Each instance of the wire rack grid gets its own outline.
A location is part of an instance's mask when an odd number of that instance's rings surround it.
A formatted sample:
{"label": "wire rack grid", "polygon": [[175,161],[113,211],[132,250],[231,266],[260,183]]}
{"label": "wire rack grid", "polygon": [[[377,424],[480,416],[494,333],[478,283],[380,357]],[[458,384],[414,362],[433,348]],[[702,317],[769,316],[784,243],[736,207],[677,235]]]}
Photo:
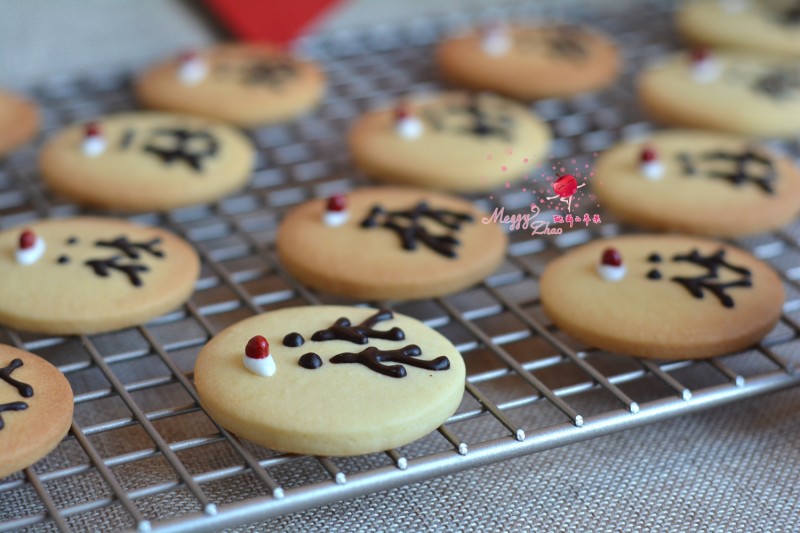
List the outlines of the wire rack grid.
{"label": "wire rack grid", "polygon": [[[512,232],[509,252],[502,268],[477,286],[448,297],[407,303],[382,302],[388,307],[420,319],[449,338],[464,355],[468,372],[464,399],[457,413],[434,434],[401,448],[354,458],[307,457],[271,451],[237,439],[203,413],[191,381],[191,369],[200,347],[219,330],[253,314],[290,305],[348,302],[306,289],[284,271],[273,250],[275,229],[284,212],[301,201],[348,189],[366,182],[349,164],[341,133],[360,112],[407,92],[424,92],[439,88],[430,52],[433,43],[452,29],[499,17],[547,16],[573,20],[587,19],[603,26],[621,43],[628,65],[622,81],[611,90],[566,100],[545,100],[532,106],[557,132],[552,156],[590,163],[594,152],[652,129],[633,104],[632,75],[646,59],[677,46],[663,19],[670,11],[661,4],[635,2],[620,16],[550,10],[532,6],[484,11],[307,38],[299,48],[322,62],[331,81],[327,98],[318,111],[291,124],[263,128],[251,132],[259,154],[251,185],[243,192],[210,205],[132,217],[135,221],[161,225],[192,241],[201,255],[203,267],[194,297],[180,309],[144,325],[105,335],[53,338],[2,328],[0,340],[45,356],[66,374],[75,392],[75,416],[69,435],[52,454],[28,469],[0,481],[0,531],[22,528],[39,531],[123,530],[204,531],[246,523],[522,456],[795,385],[800,379],[794,371],[800,331],[800,222],[781,231],[736,241],[773,265],[782,274],[787,297],[781,322],[758,346],[744,353],[702,361],[659,362],[639,360],[593,349],[560,333],[543,314],[538,297],[538,278],[544,265],[563,250],[595,238],[629,231],[604,216],[604,223],[553,237],[532,238],[528,233]],[[127,73],[100,72],[38,86],[30,92],[43,108],[46,133],[75,121],[134,107]],[[64,217],[85,212],[44,189],[36,172],[36,151],[36,146],[21,150],[0,164],[0,228],[44,217]],[[528,207],[531,193],[508,188],[472,200],[486,209]],[[798,156],[798,144],[785,140],[776,147]]]}

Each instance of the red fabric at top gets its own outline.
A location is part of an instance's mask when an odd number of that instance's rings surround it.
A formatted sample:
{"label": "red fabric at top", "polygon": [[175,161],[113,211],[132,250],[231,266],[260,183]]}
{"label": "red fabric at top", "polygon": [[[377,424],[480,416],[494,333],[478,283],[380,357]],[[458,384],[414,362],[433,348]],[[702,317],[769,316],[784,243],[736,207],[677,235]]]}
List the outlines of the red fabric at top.
{"label": "red fabric at top", "polygon": [[298,37],[306,27],[323,13],[342,0],[206,0],[207,4],[225,26],[238,38],[246,41],[285,44]]}

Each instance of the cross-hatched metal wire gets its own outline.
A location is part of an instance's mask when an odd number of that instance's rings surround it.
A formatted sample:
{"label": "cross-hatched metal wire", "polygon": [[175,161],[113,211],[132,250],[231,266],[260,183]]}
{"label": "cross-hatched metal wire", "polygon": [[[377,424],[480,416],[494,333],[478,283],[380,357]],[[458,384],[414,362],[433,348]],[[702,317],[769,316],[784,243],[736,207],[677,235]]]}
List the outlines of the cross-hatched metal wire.
{"label": "cross-hatched metal wire", "polygon": [[[546,14],[576,20],[579,15],[607,28],[622,45],[628,70],[614,89],[564,100],[547,100],[531,105],[556,132],[553,159],[591,163],[594,152],[652,129],[634,105],[631,76],[647,58],[674,48],[677,44],[662,20],[669,14],[656,3],[634,3],[623,16],[548,11],[532,6],[446,17],[307,38],[300,48],[323,63],[331,82],[326,100],[317,111],[292,123],[252,131],[259,157],[250,187],[217,203],[160,214],[144,214],[130,219],[166,227],[193,242],[204,263],[196,292],[187,305],[148,324],[104,335],[53,338],[0,328],[0,340],[45,356],[66,374],[75,392],[75,414],[71,432],[52,454],[28,469],[0,481],[0,531],[22,528],[45,531],[121,530],[201,531],[249,522],[521,456],[795,385],[800,381],[794,371],[800,328],[800,222],[783,230],[737,241],[781,272],[787,296],[781,321],[759,346],[744,353],[703,361],[655,363],[594,350],[560,333],[541,311],[537,281],[545,264],[562,251],[596,237],[632,231],[609,220],[555,237],[533,237],[525,232],[512,233],[508,256],[500,269],[477,286],[448,297],[384,305],[422,320],[448,337],[464,355],[468,372],[464,399],[457,413],[433,434],[401,448],[353,458],[308,457],[276,452],[239,440],[213,422],[202,410],[190,379],[194,360],[203,343],[223,328],[256,313],[286,306],[322,303],[355,303],[305,289],[283,270],[272,247],[276,228],[284,212],[300,202],[367,183],[349,163],[342,133],[360,112],[396,96],[439,88],[430,52],[432,43],[452,29],[490,18]],[[106,113],[134,108],[127,73],[97,73],[32,88],[31,94],[43,107],[46,132]],[[63,217],[85,212],[44,189],[36,170],[36,150],[36,146],[21,150],[0,164],[0,224],[3,228],[44,217]],[[526,208],[533,195],[514,186],[472,199],[484,208]],[[785,140],[775,145],[798,157],[798,144]]]}

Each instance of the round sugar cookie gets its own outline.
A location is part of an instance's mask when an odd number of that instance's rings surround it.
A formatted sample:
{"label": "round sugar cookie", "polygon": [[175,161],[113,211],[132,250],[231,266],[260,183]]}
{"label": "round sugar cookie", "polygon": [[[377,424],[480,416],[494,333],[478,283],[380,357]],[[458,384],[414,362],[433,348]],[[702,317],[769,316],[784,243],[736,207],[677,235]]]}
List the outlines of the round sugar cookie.
{"label": "round sugar cookie", "polygon": [[548,154],[551,137],[548,127],[534,114],[522,106],[509,100],[489,94],[444,93],[397,103],[394,108],[370,112],[359,118],[349,133],[349,145],[354,162],[369,176],[380,181],[455,191],[483,191],[520,178]]}
{"label": "round sugar cookie", "polygon": [[744,137],[728,134],[682,130],[669,130],[655,133],[641,142],[620,144],[601,154],[595,165],[595,182],[603,182],[595,191],[602,206],[616,214],[620,220],[655,229],[723,237],[731,237],[778,229],[792,220],[800,211],[800,172],[791,160],[774,153]]}
{"label": "round sugar cookie", "polygon": [[32,139],[38,130],[39,122],[38,110],[35,105],[10,92],[0,90],[0,158]]}
{"label": "round sugar cookie", "polygon": [[108,116],[90,124],[76,124],[63,130],[47,143],[40,155],[42,177],[50,189],[78,203],[125,212],[160,211],[213,201],[244,187],[250,176],[254,161],[254,151],[250,142],[244,135],[230,126],[196,117],[162,113],[134,112]]}
{"label": "round sugar cookie", "polygon": [[486,215],[466,201],[438,193],[393,187],[362,188],[343,196],[314,200],[298,206],[287,214],[278,229],[277,250],[281,261],[292,274],[306,285],[322,291],[356,299],[379,300],[390,299],[405,300],[445,295],[475,284],[493,272],[502,262],[508,240],[498,224],[485,224],[482,220]]}
{"label": "round sugar cookie", "polygon": [[493,91],[513,98],[528,100],[565,96],[601,89],[613,83],[619,72],[621,64],[617,48],[608,37],[590,28],[565,25],[533,26],[496,24],[461,36],[448,39],[439,44],[436,51],[437,62],[444,78],[451,83],[471,89]]}
{"label": "round sugar cookie", "polygon": [[785,58],[728,51],[699,49],[694,51],[678,53],[663,59],[640,73],[637,83],[640,103],[651,116],[664,124],[761,136],[789,136],[800,132],[800,63]]}
{"label": "round sugar cookie", "polygon": [[275,48],[263,45],[247,44],[225,44],[210,49],[187,53],[167,60],[154,66],[139,76],[135,85],[138,100],[146,107],[209,117],[248,127],[284,121],[306,112],[318,104],[324,95],[326,77],[314,62],[299,60]]}
{"label": "round sugar cookie", "polygon": [[601,349],[644,358],[685,359],[706,358],[746,349],[754,345],[775,326],[781,314],[784,297],[781,281],[769,266],[742,250],[718,241],[679,235],[637,235],[594,241],[570,251],[548,264],[540,280],[543,310],[561,330],[587,344]]}
{"label": "round sugar cookie", "polygon": [[796,58],[800,57],[800,10],[795,2],[788,0],[767,1],[753,0],[697,0],[685,2],[677,14],[676,22],[679,33],[687,40],[695,45],[712,46],[771,54],[778,54]]}
{"label": "round sugar cookie", "polygon": [[62,373],[47,361],[31,353],[9,346],[0,344],[0,451],[0,478],[28,467],[53,450],[67,433],[71,425],[73,410],[73,394],[69,383]]}
{"label": "round sugar cookie", "polygon": [[94,217],[78,217],[41,221],[0,233],[0,324],[20,329],[49,334],[86,334],[103,332],[136,325],[172,310],[187,300],[192,293],[199,274],[199,259],[190,245],[171,233],[160,228],[137,225],[123,220]]}
{"label": "round sugar cookie", "polygon": [[200,352],[194,370],[194,380],[204,409],[221,425],[241,437],[272,449],[288,452],[329,456],[348,456],[382,451],[404,445],[428,434],[446,421],[458,408],[464,392],[465,367],[459,352],[445,337],[415,319],[383,310],[337,306],[308,306],[282,309],[258,315],[233,325],[216,335]]}

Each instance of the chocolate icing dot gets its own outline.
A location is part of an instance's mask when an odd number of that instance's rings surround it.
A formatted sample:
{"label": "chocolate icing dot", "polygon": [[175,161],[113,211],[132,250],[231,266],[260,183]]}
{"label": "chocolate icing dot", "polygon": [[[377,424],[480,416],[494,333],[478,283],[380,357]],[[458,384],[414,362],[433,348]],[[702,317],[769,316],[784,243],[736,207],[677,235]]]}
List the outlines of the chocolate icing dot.
{"label": "chocolate icing dot", "polygon": [[287,347],[298,347],[303,345],[305,341],[301,334],[293,332],[286,335],[283,340],[283,345]]}
{"label": "chocolate icing dot", "polygon": [[315,353],[311,352],[307,353],[300,357],[298,364],[302,367],[311,370],[321,367],[323,363],[320,357]]}
{"label": "chocolate icing dot", "polygon": [[648,256],[648,261],[652,263],[660,263],[662,260],[661,256],[657,253],[653,253]]}
{"label": "chocolate icing dot", "polygon": [[651,269],[647,274],[647,278],[653,280],[658,280],[662,278],[662,274],[656,269]]}
{"label": "chocolate icing dot", "polygon": [[58,264],[66,264],[70,262],[70,258],[69,257],[65,255],[60,255],[57,260]]}
{"label": "chocolate icing dot", "polygon": [[78,237],[72,236],[68,238],[66,242],[69,245],[74,245],[78,243],[79,241]]}

